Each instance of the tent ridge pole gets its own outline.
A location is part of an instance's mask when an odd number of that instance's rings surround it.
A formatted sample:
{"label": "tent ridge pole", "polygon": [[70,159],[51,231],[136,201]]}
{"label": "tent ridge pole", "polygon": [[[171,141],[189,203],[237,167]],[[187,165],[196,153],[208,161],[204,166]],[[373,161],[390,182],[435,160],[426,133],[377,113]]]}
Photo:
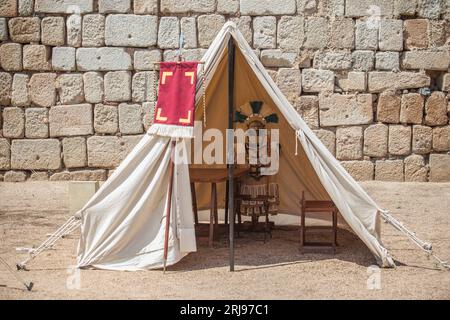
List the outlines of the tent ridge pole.
{"label": "tent ridge pole", "polygon": [[[234,203],[234,166],[234,157],[232,157],[234,149],[234,138],[232,136],[227,138],[227,158],[228,162],[227,166],[228,172],[228,208],[229,212],[228,216],[230,220],[229,227],[229,259],[230,271],[234,271],[234,228],[235,224]],[[234,113],[234,79],[235,57],[235,47],[233,38],[231,35],[228,44],[228,121],[228,129],[233,129]]]}

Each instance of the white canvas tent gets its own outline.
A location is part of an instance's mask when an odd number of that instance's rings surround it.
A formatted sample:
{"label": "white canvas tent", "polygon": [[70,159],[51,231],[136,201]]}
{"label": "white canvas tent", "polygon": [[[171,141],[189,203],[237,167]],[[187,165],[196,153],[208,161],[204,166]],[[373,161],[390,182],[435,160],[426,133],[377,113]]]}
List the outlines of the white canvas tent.
{"label": "white canvas tent", "polygon": [[[380,214],[382,210],[353,179],[314,134],[278,88],[235,25],[229,22],[220,31],[203,58],[206,87],[207,127],[214,127],[223,130],[227,128],[223,118],[227,118],[227,45],[231,36],[235,47],[235,105],[240,106],[251,100],[261,100],[280,117],[280,141],[282,148],[278,178],[280,186],[280,213],[298,215],[300,211],[299,197],[301,190],[305,190],[307,197],[314,199],[331,199],[339,209],[341,219],[365,244],[375,257],[380,266],[393,267],[394,263],[380,239]],[[146,134],[109,179],[79,213],[81,217],[81,237],[78,250],[78,266],[118,270],[139,270],[163,267],[163,259],[165,212],[169,176],[168,171],[170,160],[170,138]],[[190,252],[196,251],[196,243],[190,189],[188,164],[175,164],[173,197],[171,205],[172,215],[170,227],[168,265],[174,264]],[[201,78],[199,73],[198,81],[196,118],[203,119],[202,105]],[[205,207],[208,195],[203,186],[196,192],[199,196],[198,204],[200,208]],[[224,193],[223,188],[219,188],[219,196]],[[186,139],[178,143],[191,143]]]}

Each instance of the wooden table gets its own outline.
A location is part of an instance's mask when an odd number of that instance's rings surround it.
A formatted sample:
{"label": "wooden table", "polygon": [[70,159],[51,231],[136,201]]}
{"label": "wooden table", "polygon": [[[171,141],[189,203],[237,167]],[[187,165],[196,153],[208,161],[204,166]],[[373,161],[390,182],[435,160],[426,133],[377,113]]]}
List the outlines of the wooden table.
{"label": "wooden table", "polygon": [[[192,197],[195,224],[198,225],[198,214],[196,196],[195,187],[195,183],[211,183],[210,217],[209,226],[209,246],[212,246],[214,238],[214,234],[218,229],[217,193],[217,183],[223,182],[227,181],[228,176],[228,172],[227,168],[219,168],[197,167],[190,167],[189,169]],[[249,173],[249,167],[239,167],[233,169],[233,178],[235,179]],[[228,188],[227,188],[225,203],[225,223],[227,223],[228,213]]]}

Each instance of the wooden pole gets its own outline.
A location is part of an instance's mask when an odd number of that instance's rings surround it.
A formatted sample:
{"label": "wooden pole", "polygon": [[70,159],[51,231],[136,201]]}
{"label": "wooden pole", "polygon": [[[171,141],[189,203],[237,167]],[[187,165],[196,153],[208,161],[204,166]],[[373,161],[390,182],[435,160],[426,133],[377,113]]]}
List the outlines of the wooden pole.
{"label": "wooden pole", "polygon": [[[234,203],[234,165],[232,163],[227,165],[228,169],[228,208],[229,212],[228,216],[230,220],[229,227],[229,257],[230,271],[234,271],[234,228],[235,224]],[[228,44],[228,120],[228,129],[233,129],[234,113],[234,81],[235,49],[233,37],[232,39],[231,35]],[[232,137],[227,137],[227,159],[230,159],[234,151],[234,139],[229,139]]]}
{"label": "wooden pole", "polygon": [[174,139],[170,144],[170,154],[169,175],[169,179],[168,194],[166,206],[166,220],[165,229],[164,250],[164,254],[163,271],[165,274],[168,252],[169,229],[170,227],[170,219],[172,199],[173,184],[174,168],[174,160],[173,160],[176,142]]}

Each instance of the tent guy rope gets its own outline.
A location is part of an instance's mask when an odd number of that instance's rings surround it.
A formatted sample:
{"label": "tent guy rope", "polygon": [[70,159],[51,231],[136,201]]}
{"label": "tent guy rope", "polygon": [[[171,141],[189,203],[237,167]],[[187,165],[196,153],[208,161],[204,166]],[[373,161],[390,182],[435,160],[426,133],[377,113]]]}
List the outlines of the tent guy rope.
{"label": "tent guy rope", "polygon": [[448,262],[441,259],[435,254],[433,253],[432,244],[428,242],[424,241],[417,237],[415,233],[406,228],[403,223],[394,218],[387,210],[381,210],[380,213],[385,222],[390,224],[396,229],[401,232],[405,235],[420,248],[432,257],[443,267],[450,270],[450,265]]}

